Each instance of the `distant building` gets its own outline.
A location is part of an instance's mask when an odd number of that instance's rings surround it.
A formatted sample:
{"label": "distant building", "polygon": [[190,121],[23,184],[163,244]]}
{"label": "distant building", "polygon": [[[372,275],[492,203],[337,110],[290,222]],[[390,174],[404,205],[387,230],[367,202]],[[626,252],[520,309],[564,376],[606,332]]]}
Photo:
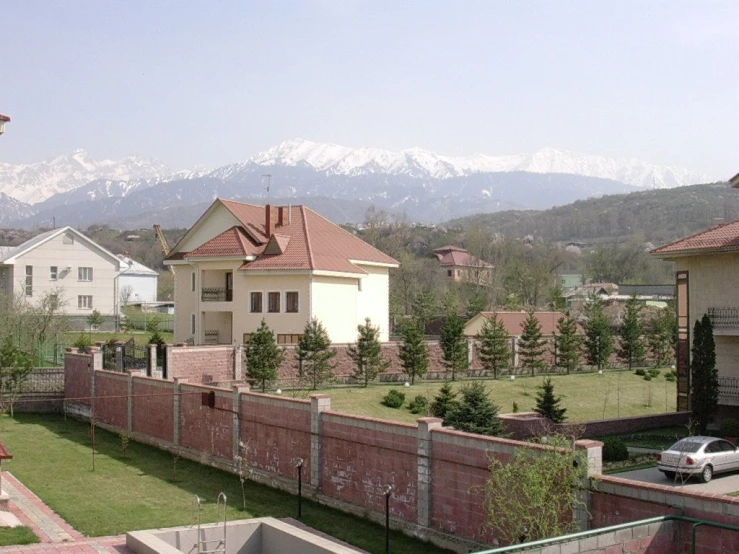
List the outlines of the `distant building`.
{"label": "distant building", "polygon": [[559,282],[563,289],[573,289],[578,287],[583,284],[583,275],[580,273],[561,273],[559,276]]}
{"label": "distant building", "polygon": [[455,246],[444,246],[433,251],[447,280],[470,283],[478,285],[488,286],[492,284],[494,266],[487,262],[469,254],[465,249]]}
{"label": "distant building", "polygon": [[154,270],[147,267],[131,258],[127,254],[117,255],[121,263],[121,272],[119,278],[119,285],[120,301],[121,305],[126,305],[136,303],[149,303],[157,301],[158,279],[158,273]]}
{"label": "distant building", "polygon": [[562,296],[568,309],[580,309],[591,297],[596,296],[606,299],[613,293],[618,293],[618,285],[614,283],[590,283],[565,290]]}

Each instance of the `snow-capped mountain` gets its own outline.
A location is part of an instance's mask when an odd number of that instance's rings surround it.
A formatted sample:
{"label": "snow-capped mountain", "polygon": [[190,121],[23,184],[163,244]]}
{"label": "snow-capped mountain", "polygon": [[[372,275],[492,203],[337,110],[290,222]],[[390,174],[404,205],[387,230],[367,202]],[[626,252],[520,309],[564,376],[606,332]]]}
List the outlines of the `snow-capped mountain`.
{"label": "snow-capped mountain", "polygon": [[0,191],[17,200],[30,204],[37,204],[57,194],[74,190],[98,179],[121,181],[129,181],[137,179],[162,179],[175,173],[159,160],[131,156],[118,160],[95,160],[86,151],[77,149],[70,154],[59,156],[49,160],[31,164],[14,165],[0,162]]}
{"label": "snow-capped mountain", "polygon": [[294,167],[305,165],[329,175],[353,176],[379,174],[402,175],[419,178],[447,179],[478,174],[521,171],[532,173],[560,173],[607,179],[645,188],[665,188],[706,182],[711,180],[706,176],[688,169],[655,165],[635,159],[614,159],[547,148],[534,153],[503,156],[494,156],[478,154],[466,157],[452,157],[440,155],[416,148],[395,152],[374,148],[351,148],[334,144],[323,144],[301,139],[292,139],[256,155],[245,162],[222,167],[212,172],[209,176],[226,180],[240,177],[240,173],[254,166],[283,166]]}

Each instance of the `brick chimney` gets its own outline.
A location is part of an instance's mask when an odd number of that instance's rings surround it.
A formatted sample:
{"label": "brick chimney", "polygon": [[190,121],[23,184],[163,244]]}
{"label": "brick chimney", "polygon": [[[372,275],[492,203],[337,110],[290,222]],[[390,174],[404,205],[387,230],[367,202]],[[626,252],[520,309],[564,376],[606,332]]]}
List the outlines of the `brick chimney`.
{"label": "brick chimney", "polygon": [[275,219],[272,206],[268,204],[265,207],[265,216],[266,220],[265,229],[266,235],[269,239],[274,233],[275,227]]}
{"label": "brick chimney", "polygon": [[279,205],[278,210],[277,227],[281,227],[285,225],[285,219],[284,215],[285,211],[285,207],[284,206],[280,206]]}

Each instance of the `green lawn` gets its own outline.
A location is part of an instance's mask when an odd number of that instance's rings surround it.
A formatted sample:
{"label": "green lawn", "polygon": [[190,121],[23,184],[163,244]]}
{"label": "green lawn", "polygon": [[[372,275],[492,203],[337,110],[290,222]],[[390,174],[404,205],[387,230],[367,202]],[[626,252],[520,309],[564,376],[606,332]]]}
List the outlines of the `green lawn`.
{"label": "green lawn", "polygon": [[[172,455],[158,449],[137,443],[130,443],[127,456],[123,459],[118,436],[98,429],[96,435],[95,471],[92,470],[89,425],[75,420],[41,414],[18,414],[15,419],[0,416],[0,435],[14,458],[3,466],[81,533],[88,536],[114,535],[133,530],[191,524],[191,506],[194,493],[203,500],[202,521],[216,521],[215,499],[220,491],[228,495],[228,520],[261,516],[296,517],[297,497],[252,482],[246,485],[246,511],[241,511],[242,499],[238,476],[182,459],[178,460],[175,477]],[[371,552],[384,552],[384,527],[304,500],[302,521],[308,525]],[[394,552],[433,554],[448,552],[394,531],[390,540]]]}
{"label": "green lawn", "polygon": [[[609,371],[601,375],[594,373],[580,373],[552,376],[555,394],[563,397],[562,404],[566,409],[568,421],[584,421],[653,414],[675,411],[676,384],[668,382],[661,376],[649,382],[629,371]],[[405,407],[411,399],[417,395],[425,396],[431,401],[443,383],[439,381],[421,381],[410,387],[404,387],[402,382],[393,384],[375,384],[368,387],[336,387],[314,391],[330,395],[332,400],[332,410],[372,417],[411,422],[422,416],[411,414]],[[536,394],[544,377],[518,377],[513,381],[507,378],[485,380],[490,397],[500,407],[500,414],[513,412],[513,402],[517,403],[519,411],[531,411],[536,404]],[[406,404],[402,409],[391,409],[380,404],[381,399],[392,387],[406,393]],[[285,393],[301,397],[310,394],[304,391],[298,392],[286,391]],[[457,391],[465,382],[461,380],[453,385]]]}
{"label": "green lawn", "polygon": [[37,543],[40,541],[30,528],[23,526],[19,526],[21,527],[9,528],[0,527],[0,546],[19,545],[23,545]]}
{"label": "green lawn", "polygon": [[688,436],[689,432],[687,426],[673,426],[643,431],[635,433],[615,435],[620,439],[628,446],[664,450],[681,438]]}

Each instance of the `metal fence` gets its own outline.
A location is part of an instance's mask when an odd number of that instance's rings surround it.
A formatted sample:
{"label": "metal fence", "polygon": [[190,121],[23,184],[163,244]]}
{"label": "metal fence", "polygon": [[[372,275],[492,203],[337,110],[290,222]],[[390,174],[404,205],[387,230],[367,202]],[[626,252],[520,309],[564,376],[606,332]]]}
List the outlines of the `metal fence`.
{"label": "metal fence", "polygon": [[719,377],[719,396],[728,397],[739,397],[739,378],[727,377]]}

